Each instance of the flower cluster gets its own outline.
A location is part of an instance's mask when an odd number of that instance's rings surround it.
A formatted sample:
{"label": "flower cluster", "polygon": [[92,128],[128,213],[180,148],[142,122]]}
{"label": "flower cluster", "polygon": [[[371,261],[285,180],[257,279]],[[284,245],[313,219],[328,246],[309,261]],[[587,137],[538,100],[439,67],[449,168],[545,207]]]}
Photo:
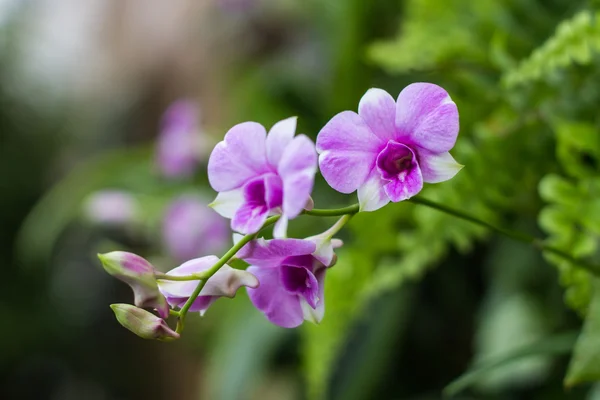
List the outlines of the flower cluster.
{"label": "flower cluster", "polygon": [[[356,211],[375,211],[390,202],[398,202],[411,198],[422,190],[424,183],[436,183],[450,179],[462,168],[449,153],[456,141],[459,128],[457,107],[445,90],[435,84],[415,83],[405,88],[395,100],[382,89],[369,89],[359,102],[358,113],[346,110],[333,117],[319,132],[315,144],[305,135],[296,135],[296,117],[277,122],[269,131],[256,122],[245,122],[234,126],[214,148],[208,160],[208,179],[211,186],[218,193],[211,206],[220,215],[229,219],[231,228],[236,233],[234,246],[221,258],[211,255],[197,258],[225,230],[214,228],[211,216],[189,198],[182,198],[170,208],[168,221],[178,221],[165,226],[164,236],[179,259],[188,261],[166,273],[159,272],[146,260],[130,253],[114,252],[100,257],[107,272],[129,284],[134,291],[136,307],[119,304],[112,306],[120,323],[142,337],[166,340],[179,337],[187,311],[203,313],[220,297],[233,297],[240,287],[246,286],[251,303],[272,323],[288,328],[298,327],[306,320],[317,323],[323,319],[325,307],[324,284],[327,271],[337,260],[334,250],[343,244],[334,237]],[[357,191],[359,206],[338,212],[320,213],[314,210],[311,195],[318,166],[326,182],[342,194]],[[163,161],[176,154],[188,121],[180,115],[185,105],[179,105],[166,120],[174,126],[165,141],[174,140],[173,148],[166,148],[162,157],[165,174],[187,174],[198,160],[185,152],[175,163]],[[304,213],[318,215],[337,215],[342,217],[329,229],[318,235],[303,239],[286,238],[288,222]],[[271,241],[258,237],[260,230],[275,223]],[[234,256],[249,265],[246,270],[232,268],[228,263]],[[177,330],[171,330],[165,322],[170,313],[178,318]],[[154,308],[159,317],[137,307]]]}

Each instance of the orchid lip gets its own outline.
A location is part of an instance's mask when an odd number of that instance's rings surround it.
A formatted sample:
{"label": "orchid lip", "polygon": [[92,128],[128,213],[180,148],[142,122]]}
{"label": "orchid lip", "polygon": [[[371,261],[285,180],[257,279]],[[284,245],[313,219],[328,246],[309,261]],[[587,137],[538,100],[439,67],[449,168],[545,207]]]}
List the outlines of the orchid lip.
{"label": "orchid lip", "polygon": [[388,180],[396,180],[403,181],[413,168],[418,167],[416,160],[416,156],[413,150],[407,145],[390,140],[384,148],[379,153],[376,160],[376,164],[382,178]]}
{"label": "orchid lip", "polygon": [[305,298],[307,302],[313,309],[316,308],[318,301],[318,282],[315,276],[308,268],[290,265],[281,265],[281,279],[283,286],[288,293],[292,294],[296,294]]}

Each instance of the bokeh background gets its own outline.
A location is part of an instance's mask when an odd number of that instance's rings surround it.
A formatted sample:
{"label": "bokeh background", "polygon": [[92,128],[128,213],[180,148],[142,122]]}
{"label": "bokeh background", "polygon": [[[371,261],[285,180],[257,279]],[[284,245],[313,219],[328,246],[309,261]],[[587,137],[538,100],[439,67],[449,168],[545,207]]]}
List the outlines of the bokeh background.
{"label": "bokeh background", "polygon": [[[224,399],[437,399],[448,393],[463,399],[600,399],[600,389],[589,382],[565,389],[562,382],[568,370],[570,384],[600,379],[600,328],[596,322],[600,309],[591,274],[567,262],[545,257],[534,247],[495,235],[482,228],[428,208],[406,203],[390,205],[377,212],[356,216],[341,236],[346,244],[326,281],[326,315],[322,324],[287,330],[269,324],[249,302],[243,289],[234,300],[220,299],[203,318],[191,315],[182,340],[170,343],[144,341],[120,327],[108,304],[132,301],[129,288],[104,273],[95,254],[118,249],[140,253],[165,271],[178,265],[185,253],[206,245],[206,226],[215,219],[206,205],[215,195],[206,182],[205,165],[212,146],[235,124],[252,119],[269,127],[276,121],[298,115],[298,130],[313,138],[334,113],[355,108],[368,87],[380,87],[394,95],[415,80],[433,82],[446,88],[459,107],[462,128],[453,156],[466,167],[453,181],[427,186],[422,195],[504,227],[525,231],[591,262],[599,262],[600,208],[600,57],[597,2],[568,0],[253,0],[0,0],[0,290],[0,399]],[[166,145],[193,151],[190,170],[171,174],[162,170],[158,156],[174,102],[191,108],[185,138]],[[334,192],[318,175],[313,197],[318,208],[340,207],[357,200]],[[172,229],[175,238],[167,239],[168,211],[181,196],[196,201],[195,209]],[[291,236],[303,237],[320,232],[334,221],[305,216],[292,223]],[[232,240],[227,232],[212,251]],[[569,366],[574,345],[578,361]]]}

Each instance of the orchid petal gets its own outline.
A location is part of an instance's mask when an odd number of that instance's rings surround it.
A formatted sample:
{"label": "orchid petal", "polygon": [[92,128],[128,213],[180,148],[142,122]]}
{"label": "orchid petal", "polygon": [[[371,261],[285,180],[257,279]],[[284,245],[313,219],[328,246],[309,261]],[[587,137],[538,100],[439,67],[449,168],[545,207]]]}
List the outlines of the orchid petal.
{"label": "orchid petal", "polygon": [[251,241],[247,244],[238,252],[237,257],[252,265],[265,268],[278,267],[282,261],[288,257],[311,254],[315,251],[316,247],[315,243],[309,240],[295,239],[277,239],[269,240],[260,239]]}
{"label": "orchid petal", "polygon": [[383,141],[372,132],[367,124],[358,114],[348,111],[344,111],[333,117],[320,131],[317,138],[316,147],[319,154],[319,164],[321,172],[328,184],[336,190],[343,193],[350,193],[354,191],[364,183],[375,162],[380,147],[384,145]]}
{"label": "orchid petal", "polygon": [[375,88],[371,88],[363,96],[360,101],[358,109],[358,113],[363,119],[375,135],[384,141],[393,140],[395,137],[395,126],[396,104],[392,96],[384,90]]}
{"label": "orchid petal", "polygon": [[213,202],[209,204],[209,207],[213,208],[217,213],[224,217],[229,219],[233,218],[236,212],[241,206],[244,202],[244,195],[242,189],[238,189],[229,191],[219,192],[217,196]]}
{"label": "orchid petal", "polygon": [[423,177],[424,182],[429,183],[439,183],[453,178],[464,166],[458,163],[449,152],[435,154],[423,149],[418,149],[419,159],[419,163]]}
{"label": "orchid petal", "polygon": [[436,153],[448,152],[455,144],[459,130],[459,117],[456,105],[444,89],[434,84],[428,83],[414,83],[403,89],[398,98],[396,116],[397,141],[407,144],[421,147]]}
{"label": "orchid petal", "polygon": [[358,198],[360,207],[360,211],[365,211],[365,212],[377,210],[388,204],[390,200],[384,189],[385,185],[389,182],[381,178],[381,175],[375,166],[371,172],[367,180],[358,190]]}
{"label": "orchid petal", "polygon": [[215,191],[227,191],[241,187],[250,179],[269,171],[266,154],[266,132],[263,126],[254,122],[246,122],[234,126],[226,134],[224,140],[218,143],[211,153],[208,164],[208,176],[210,184]]}
{"label": "orchid petal", "polygon": [[280,272],[280,268],[262,268],[251,266],[247,270],[257,277],[260,283],[259,287],[255,289],[247,289],[248,294],[251,301],[255,307],[265,314],[268,320],[275,324],[285,328],[293,328],[301,325],[304,319],[299,297],[298,295],[287,292],[281,283]]}
{"label": "orchid petal", "polygon": [[293,141],[297,123],[297,117],[291,117],[276,123],[270,130],[266,139],[266,153],[268,161],[272,167],[276,167],[279,163],[282,156],[287,147]]}

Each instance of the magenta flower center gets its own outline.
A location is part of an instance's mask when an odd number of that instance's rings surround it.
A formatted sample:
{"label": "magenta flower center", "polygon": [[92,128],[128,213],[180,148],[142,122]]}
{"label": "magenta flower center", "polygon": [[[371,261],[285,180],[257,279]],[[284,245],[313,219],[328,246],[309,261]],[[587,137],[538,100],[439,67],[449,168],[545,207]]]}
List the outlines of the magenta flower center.
{"label": "magenta flower center", "polygon": [[265,207],[268,209],[273,209],[281,206],[283,201],[283,187],[281,179],[278,175],[270,173],[261,176],[249,182],[244,189],[245,201],[255,207]]}
{"label": "magenta flower center", "polygon": [[414,152],[406,145],[393,141],[389,141],[385,148],[380,152],[376,160],[377,167],[383,179],[392,180],[405,181],[407,176],[418,166]]}
{"label": "magenta flower center", "polygon": [[318,295],[318,282],[313,273],[306,268],[301,266],[281,265],[281,279],[283,286],[289,293],[296,294],[303,296],[312,308],[316,308],[318,300],[317,293]]}

